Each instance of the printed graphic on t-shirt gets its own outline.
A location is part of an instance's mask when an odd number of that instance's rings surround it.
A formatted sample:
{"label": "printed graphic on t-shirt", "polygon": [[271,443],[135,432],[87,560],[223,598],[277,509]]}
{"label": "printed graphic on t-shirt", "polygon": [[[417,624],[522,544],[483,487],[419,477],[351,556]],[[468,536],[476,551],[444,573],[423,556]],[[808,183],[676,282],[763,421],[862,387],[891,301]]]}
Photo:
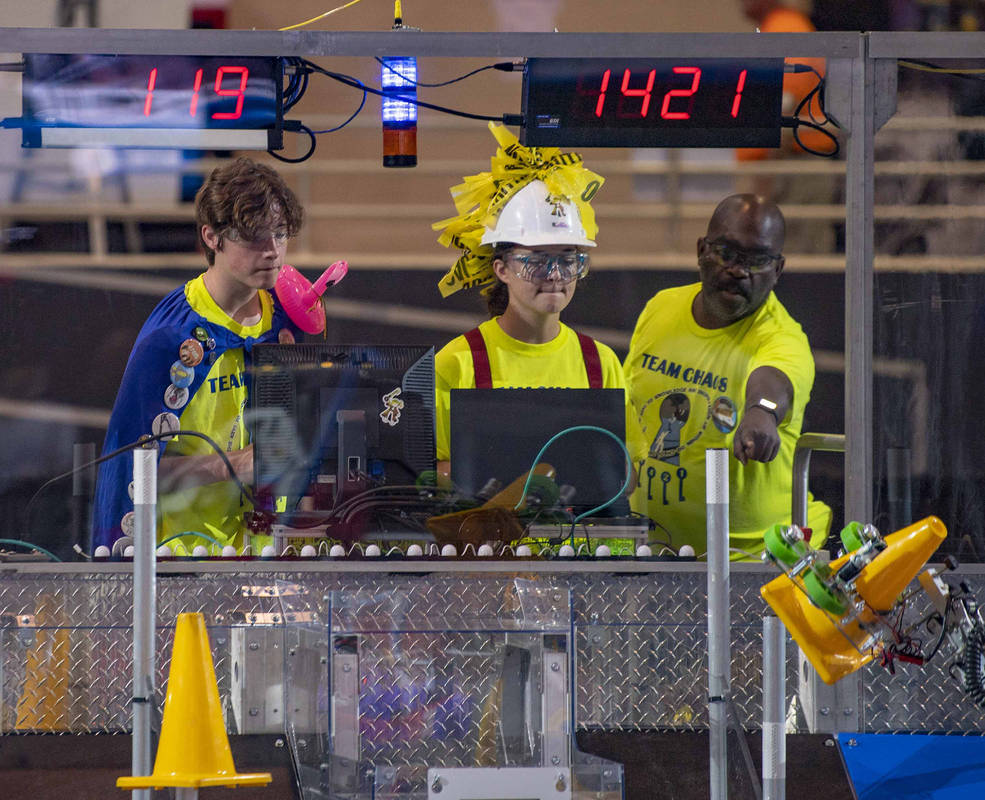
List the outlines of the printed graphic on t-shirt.
{"label": "printed graphic on t-shirt", "polygon": [[[737,420],[736,403],[727,395],[712,396],[702,389],[692,386],[681,386],[658,393],[648,399],[639,409],[640,425],[649,444],[648,459],[661,464],[649,463],[643,471],[643,481],[648,501],[668,505],[687,502],[687,469],[681,466],[681,454],[690,447],[697,445],[711,422],[717,431],[727,435],[734,430]],[[659,410],[655,417],[647,412],[654,406]]]}
{"label": "printed graphic on t-shirt", "polygon": [[711,412],[712,420],[716,428],[720,431],[725,434],[732,432],[736,426],[737,422],[737,411],[734,403],[731,398],[724,396],[720,396],[712,402]]}
{"label": "printed graphic on t-shirt", "polygon": [[661,423],[659,430],[651,445],[649,453],[650,457],[674,464],[679,464],[680,442],[680,433],[690,415],[690,402],[685,394],[679,392],[675,392],[666,396],[661,403],[659,411]]}

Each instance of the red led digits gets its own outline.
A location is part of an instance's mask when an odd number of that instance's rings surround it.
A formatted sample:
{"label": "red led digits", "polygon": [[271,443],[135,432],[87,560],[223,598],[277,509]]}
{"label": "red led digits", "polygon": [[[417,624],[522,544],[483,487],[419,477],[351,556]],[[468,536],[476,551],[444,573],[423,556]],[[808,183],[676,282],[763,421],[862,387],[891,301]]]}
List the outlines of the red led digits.
{"label": "red led digits", "polygon": [[595,109],[595,116],[601,119],[605,100],[606,94],[611,73],[611,69],[608,69],[604,72],[600,89],[600,94]]}
{"label": "red led digits", "polygon": [[700,83],[701,73],[701,69],[697,67],[681,67],[675,66],[672,71],[677,74],[690,74],[693,76],[691,85],[689,89],[670,90],[664,97],[661,109],[661,117],[665,119],[678,119],[685,120],[690,119],[690,111],[673,112],[669,110],[671,100],[675,97],[692,97],[696,92]]}
{"label": "red led digits", "polygon": [[741,101],[742,93],[745,83],[748,70],[743,69],[740,74],[738,80],[735,94],[731,110],[731,115],[733,118],[737,118]]}
{"label": "red led digits", "polygon": [[156,85],[157,73],[157,68],[155,67],[151,69],[148,77],[147,90],[144,103],[143,114],[145,117],[150,116],[153,98],[153,93]]}
{"label": "red led digits", "polygon": [[[738,124],[741,111],[745,122],[750,115],[761,114],[756,104],[760,101],[756,72],[739,64],[699,63],[701,65],[678,65],[656,58],[656,69],[643,60],[621,60],[600,72],[592,69],[578,75],[576,93],[586,98],[587,102],[579,101],[579,115],[590,115],[604,125],[639,125],[638,119],[646,119],[648,125],[662,125],[662,121],[688,121],[688,126]],[[616,90],[611,84],[614,72],[620,90],[614,106],[608,95]],[[651,103],[659,103],[659,117],[650,118]],[[754,92],[749,102],[744,102],[746,88]],[[680,86],[681,81],[688,78],[689,86]],[[633,98],[629,103],[621,98]],[[640,106],[634,104],[638,97]]]}
{"label": "red led digits", "polygon": [[[216,112],[211,115],[212,119],[223,120],[235,120],[241,117],[245,101],[245,93],[249,76],[249,69],[244,66],[220,66],[217,71],[214,86],[215,94],[225,97],[236,97],[235,110],[226,112]],[[158,70],[155,66],[149,71],[143,110],[143,114],[146,118],[151,115],[153,103],[153,97],[157,82]],[[200,93],[203,81],[204,70],[200,67],[195,73],[188,113],[193,117],[197,115]],[[239,75],[239,88],[223,88],[222,84],[226,75]]]}
{"label": "red led digits", "polygon": [[629,97],[640,96],[644,98],[642,104],[640,116],[645,118],[648,113],[651,97],[651,95],[655,80],[656,70],[650,70],[645,89],[628,89],[631,71],[627,68],[624,72],[621,89],[623,95]]}
{"label": "red led digits", "polygon": [[203,78],[204,69],[200,68],[196,71],[192,96],[189,108],[189,115],[194,117],[197,111],[198,100]]}
{"label": "red led digits", "polygon": [[[236,109],[232,112],[216,112],[212,114],[212,119],[225,119],[232,120],[237,119],[241,116],[245,98],[245,93],[249,72],[248,67],[236,66],[221,66],[217,71],[214,88],[216,94],[223,96],[237,96]],[[238,89],[222,89],[223,76],[228,73],[241,75]]]}
{"label": "red led digits", "polygon": [[[691,116],[691,111],[670,111],[670,104],[674,98],[695,96],[701,81],[702,70],[698,67],[676,66],[671,69],[676,74],[692,75],[692,81],[688,89],[674,89],[667,92],[663,97],[660,114],[661,118],[671,120],[688,120]],[[629,88],[632,72],[628,68],[624,70],[621,85],[621,92],[624,97],[642,97],[640,117],[646,118],[649,111],[657,70],[652,68],[648,74],[645,88],[637,89]],[[612,70],[607,68],[602,75],[598,98],[595,105],[594,114],[596,118],[602,119]],[[732,118],[737,116],[747,70],[743,70],[740,75],[732,108]]]}

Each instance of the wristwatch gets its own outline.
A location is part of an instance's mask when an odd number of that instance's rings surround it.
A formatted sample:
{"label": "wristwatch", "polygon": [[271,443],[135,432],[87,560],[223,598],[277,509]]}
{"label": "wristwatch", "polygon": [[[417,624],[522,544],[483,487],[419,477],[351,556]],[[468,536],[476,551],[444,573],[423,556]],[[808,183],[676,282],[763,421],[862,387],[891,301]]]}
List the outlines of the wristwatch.
{"label": "wristwatch", "polygon": [[753,403],[750,407],[758,407],[768,412],[774,419],[776,424],[779,425],[780,421],[777,411],[778,404],[766,398],[761,397]]}

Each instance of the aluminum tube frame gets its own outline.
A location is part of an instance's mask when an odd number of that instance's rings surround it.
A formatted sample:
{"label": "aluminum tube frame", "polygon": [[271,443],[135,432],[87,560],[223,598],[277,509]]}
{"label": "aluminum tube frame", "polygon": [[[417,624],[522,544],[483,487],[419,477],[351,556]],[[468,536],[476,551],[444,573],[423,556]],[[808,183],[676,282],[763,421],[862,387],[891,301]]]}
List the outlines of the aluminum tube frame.
{"label": "aluminum tube frame", "polygon": [[811,456],[814,451],[845,452],[845,436],[840,434],[805,433],[798,438],[795,446],[792,471],[793,475],[792,488],[792,506],[791,523],[802,528],[808,525],[808,482]]}
{"label": "aluminum tube frame", "polygon": [[785,800],[786,756],[785,725],[786,659],[786,632],[782,623],[775,615],[767,614],[763,619],[763,701],[762,744],[762,776],[763,800]]}
{"label": "aluminum tube frame", "polygon": [[710,800],[727,800],[727,765],[728,704],[730,697],[729,496],[728,448],[706,449],[707,594],[709,733],[710,747],[709,760]]}
{"label": "aluminum tube frame", "polygon": [[[570,57],[573,51],[587,57],[618,56],[650,57],[657,51],[664,57],[777,57],[790,56],[837,58],[981,58],[985,48],[985,32],[938,32],[824,32],[805,34],[707,33],[509,33],[377,31],[232,31],[70,28],[22,28],[0,27],[0,49],[7,53],[28,52],[206,55],[210,54],[340,56],[392,55],[395,41],[399,52],[421,57]],[[863,39],[869,42],[863,53]]]}
{"label": "aluminum tube frame", "polygon": [[[156,695],[155,676],[156,566],[156,512],[158,448],[155,442],[153,449],[138,448],[134,453],[134,508],[135,514],[133,576],[133,692],[132,776],[151,776],[153,768],[152,737],[151,726]],[[132,793],[133,800],[151,800],[151,789],[134,789]]]}
{"label": "aluminum tube frame", "polygon": [[850,133],[847,146],[846,183],[845,368],[845,520],[871,521],[873,512],[873,431],[873,258],[874,114],[875,62],[864,55],[851,61]]}
{"label": "aluminum tube frame", "polygon": [[0,52],[227,55],[288,56],[387,56],[395,52],[416,57],[480,57],[501,58],[524,57],[570,57],[574,52],[583,57],[652,57],[657,52],[663,57],[781,57],[792,55],[804,57],[849,58],[860,56],[860,34],[853,32],[827,32],[803,34],[711,33],[496,33],[400,31],[244,31],[59,28],[0,28]]}
{"label": "aluminum tube frame", "polygon": [[985,50],[985,34],[940,33],[936,34],[828,32],[807,34],[515,33],[274,31],[238,31],[0,28],[0,50],[11,52],[87,52],[200,54],[236,52],[243,55],[374,56],[391,54],[395,49],[408,55],[440,57],[565,57],[576,51],[584,56],[651,56],[655,51],[666,57],[731,57],[810,56],[852,60],[852,97],[847,165],[846,370],[846,432],[848,436],[845,505],[849,518],[870,519],[872,502],[871,408],[872,404],[872,227],[873,57],[980,57]]}
{"label": "aluminum tube frame", "polygon": [[880,58],[963,59],[968,58],[981,59],[985,50],[985,35],[979,32],[906,32],[902,31],[886,32],[880,31],[867,34],[869,39],[868,58]]}
{"label": "aluminum tube frame", "polygon": [[[859,727],[856,721],[860,719],[860,704],[857,699],[862,695],[862,675],[861,671],[843,679],[834,686],[826,686],[802,654],[798,653],[799,695],[810,732],[840,732],[843,721],[852,729]],[[799,437],[794,451],[792,497],[792,523],[805,528],[808,522],[808,478],[811,455],[814,451],[845,452],[846,436],[838,434],[805,433]],[[766,785],[766,744],[767,662],[765,620],[764,621],[763,685],[764,689],[764,750],[763,759],[764,800],[768,797]],[[833,716],[830,712],[832,708],[840,709],[842,714]],[[828,714],[818,714],[820,708],[830,709]],[[782,623],[776,622],[782,631]]]}

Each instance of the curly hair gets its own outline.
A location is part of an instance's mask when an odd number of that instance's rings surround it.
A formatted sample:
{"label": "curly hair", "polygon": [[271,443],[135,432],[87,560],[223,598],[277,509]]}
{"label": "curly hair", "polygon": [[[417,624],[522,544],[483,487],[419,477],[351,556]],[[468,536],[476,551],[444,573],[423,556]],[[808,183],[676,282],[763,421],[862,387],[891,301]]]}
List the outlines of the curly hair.
{"label": "curly hair", "polygon": [[274,169],[245,157],[239,157],[234,161],[214,169],[197,192],[195,199],[196,221],[199,240],[205,252],[209,267],[215,263],[215,251],[207,245],[202,236],[202,227],[208,225],[220,236],[219,249],[221,249],[223,232],[234,229],[245,239],[254,239],[261,230],[275,226],[284,228],[290,237],[296,235],[303,224],[304,212],[300,202],[281,176]]}

